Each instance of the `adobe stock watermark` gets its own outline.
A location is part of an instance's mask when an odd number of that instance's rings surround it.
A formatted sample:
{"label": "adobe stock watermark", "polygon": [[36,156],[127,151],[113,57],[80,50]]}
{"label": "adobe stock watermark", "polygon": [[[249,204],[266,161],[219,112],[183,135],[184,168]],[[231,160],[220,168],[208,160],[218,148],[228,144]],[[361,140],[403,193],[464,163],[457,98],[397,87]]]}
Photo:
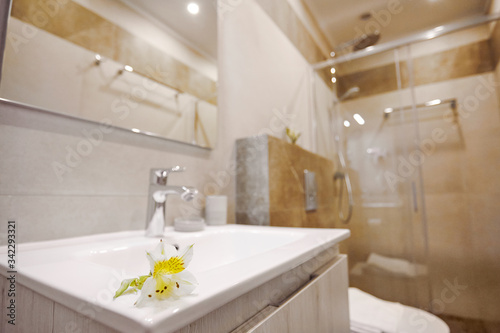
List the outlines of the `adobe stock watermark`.
{"label": "adobe stock watermark", "polygon": [[38,34],[39,30],[45,28],[50,22],[54,18],[60,13],[61,6],[62,6],[70,2],[70,0],[55,0],[45,1],[39,0],[32,3],[30,3],[30,10],[28,18],[32,24],[22,22],[20,34],[9,31],[7,35],[7,40],[16,54],[20,52],[22,46],[28,43]]}
{"label": "adobe stock watermark", "polygon": [[[450,137],[443,128],[437,127],[432,130],[430,138],[425,138],[419,142],[415,142],[416,147],[407,157],[399,156],[396,170],[397,172],[386,170],[384,173],[384,178],[390,190],[395,192],[398,184],[403,182],[411,177],[417,172],[418,168],[424,164],[427,158],[435,152],[437,145],[446,142]],[[486,78],[482,76],[478,77],[478,83],[471,94],[467,95],[457,107],[456,116],[451,109],[443,115],[443,120],[451,125],[452,128],[458,128],[459,124],[458,120],[467,119],[479,109],[482,103],[494,95],[498,86],[500,86],[500,82],[496,81],[493,75],[490,75]]]}
{"label": "adobe stock watermark", "polygon": [[380,33],[381,29],[390,25],[393,16],[402,13],[404,9],[404,7],[401,0],[389,0],[387,4],[385,9],[375,10],[370,10],[371,18],[369,21],[365,23],[363,29],[356,26],[354,29],[358,38],[366,38],[368,35]]}
{"label": "adobe stock watermark", "polygon": [[[116,291],[120,286],[122,281],[130,277],[126,275],[124,270],[121,271],[113,270],[112,275],[105,288],[102,289],[96,294],[94,299],[90,302],[82,302],[76,307],[76,312],[86,317],[91,320],[95,320],[98,313],[102,312],[102,308],[99,304],[108,304],[113,301],[113,297]],[[83,330],[83,328],[79,326],[77,322],[73,320],[69,320],[71,321],[66,322],[63,328],[65,333],[81,333]]]}
{"label": "adobe stock watermark", "polygon": [[[494,75],[489,75],[488,78],[482,76],[478,77],[479,84],[474,88],[473,94],[469,94],[464,98],[460,108],[458,108],[458,114],[461,119],[467,119],[474,113],[478,110],[481,105],[481,103],[490,98],[494,94],[496,94],[496,89],[500,86],[500,82],[496,81]],[[449,111],[444,115],[444,119],[448,122],[453,122],[453,115]]]}
{"label": "adobe stock watermark", "polygon": [[[276,305],[286,299],[292,294],[300,288],[301,288],[313,278],[318,276],[315,272],[339,255],[337,246],[330,246],[325,244],[314,250],[313,257],[309,260],[297,267],[281,275],[280,279],[280,283],[278,287],[274,288],[266,294],[264,298],[259,300],[254,300],[252,303],[258,311],[264,308],[268,305]],[[325,239],[318,239],[317,242],[322,243]]]}
{"label": "adobe stock watermark", "polygon": [[232,12],[239,6],[242,4],[244,0],[217,0],[217,13],[220,19],[223,19],[226,14]]}
{"label": "adobe stock watermark", "polygon": [[391,171],[386,170],[384,173],[385,180],[391,191],[395,191],[397,188],[397,184],[403,182],[414,174],[419,166],[423,165],[427,157],[431,156],[435,151],[437,144],[447,142],[448,136],[442,128],[435,128],[431,134],[431,138],[427,138],[418,143],[417,141],[417,148],[410,153],[407,158],[402,156],[398,156],[397,174]]}
{"label": "adobe stock watermark", "polygon": [[[83,138],[74,145],[68,145],[65,147],[66,153],[63,161],[52,161],[51,167],[59,182],[64,182],[64,176],[72,171],[81,165],[84,159],[92,154],[95,148],[99,147],[103,142],[106,136],[115,130],[114,124],[117,120],[122,121],[126,119],[133,111],[139,108],[141,102],[147,100],[149,93],[155,90],[159,84],[145,77],[141,79],[141,84],[133,87],[129,93],[123,93],[112,101],[110,105],[111,116],[115,119],[115,121],[107,117],[102,119],[97,126],[91,129],[86,129],[80,130]],[[151,66],[147,66],[146,71],[150,77],[169,75],[167,72],[160,72],[157,66],[155,71]]]}
{"label": "adobe stock watermark", "polygon": [[[363,27],[354,26],[355,38],[352,40],[340,45],[335,51],[340,52],[345,49],[365,40],[368,36],[380,34],[382,29],[390,25],[393,19],[393,17],[403,12],[405,8],[404,6],[404,2],[408,2],[413,0],[389,0],[384,8],[377,10],[374,9],[369,12],[370,15]],[[350,52],[344,55],[349,62],[354,52]]]}
{"label": "adobe stock watermark", "polygon": [[[441,291],[439,295],[430,302],[431,309],[434,314],[441,314],[445,312],[446,307],[456,301],[459,296],[468,288],[468,285],[460,284],[457,277],[451,282],[447,279],[443,280],[445,287]],[[413,312],[409,318],[409,322],[410,326],[416,329],[416,332],[427,332],[430,324],[438,319],[437,317],[427,316],[425,312]]]}

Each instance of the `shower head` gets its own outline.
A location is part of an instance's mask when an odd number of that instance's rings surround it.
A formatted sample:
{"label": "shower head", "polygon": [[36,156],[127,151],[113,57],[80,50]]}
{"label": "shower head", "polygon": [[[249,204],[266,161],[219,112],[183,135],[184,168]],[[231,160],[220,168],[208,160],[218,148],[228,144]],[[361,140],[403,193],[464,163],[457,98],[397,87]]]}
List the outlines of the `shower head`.
{"label": "shower head", "polygon": [[380,32],[376,31],[377,32],[368,35],[364,35],[355,43],[353,47],[353,51],[358,51],[374,45],[379,41],[380,37]]}
{"label": "shower head", "polygon": [[361,36],[348,41],[341,44],[334,48],[334,52],[339,53],[348,50],[352,47],[352,52],[358,51],[374,45],[379,41],[381,35],[379,31],[375,31],[374,33],[368,34],[364,34]]}
{"label": "shower head", "polygon": [[354,86],[350,88],[349,88],[344,94],[337,99],[340,101],[342,101],[355,95],[360,92],[360,88],[358,86]]}

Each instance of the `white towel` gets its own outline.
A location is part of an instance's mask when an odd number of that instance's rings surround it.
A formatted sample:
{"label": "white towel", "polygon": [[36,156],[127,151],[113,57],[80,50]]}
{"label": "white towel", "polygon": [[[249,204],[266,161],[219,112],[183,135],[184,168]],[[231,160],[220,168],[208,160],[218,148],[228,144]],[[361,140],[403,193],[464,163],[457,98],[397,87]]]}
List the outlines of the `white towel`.
{"label": "white towel", "polygon": [[386,257],[375,253],[370,253],[366,263],[373,266],[383,269],[386,271],[410,277],[414,277],[428,274],[427,273],[427,267],[423,265],[419,264],[415,264],[403,259]]}
{"label": "white towel", "polygon": [[402,317],[404,308],[401,304],[382,300],[375,297],[356,288],[349,288],[349,304],[351,327],[351,332],[362,333],[396,333],[397,331],[398,324]]}
{"label": "white towel", "polygon": [[350,332],[353,333],[384,333],[379,329],[360,324],[360,323],[351,322],[350,328]]}

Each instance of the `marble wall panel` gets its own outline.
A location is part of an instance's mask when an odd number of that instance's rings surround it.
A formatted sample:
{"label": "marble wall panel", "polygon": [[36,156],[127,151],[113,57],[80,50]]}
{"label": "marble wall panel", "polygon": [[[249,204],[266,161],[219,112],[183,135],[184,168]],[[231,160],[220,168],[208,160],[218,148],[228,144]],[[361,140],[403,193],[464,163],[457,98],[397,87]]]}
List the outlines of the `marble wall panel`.
{"label": "marble wall panel", "polygon": [[[333,180],[334,167],[332,161],[291,144],[271,136],[264,135],[256,137],[237,140],[237,160],[238,164],[237,185],[237,223],[248,224],[262,224],[276,226],[299,227],[333,227],[335,216],[335,190]],[[306,169],[316,174],[317,190],[317,209],[313,211],[305,211],[304,173]]]}
{"label": "marble wall panel", "polygon": [[[494,62],[491,53],[490,46],[491,42],[483,40],[454,48],[414,58],[413,61],[413,78],[415,86],[420,86],[489,72],[494,69]],[[391,63],[357,72],[350,72],[347,74],[342,75],[342,64],[338,66],[337,95],[342,96],[350,87],[357,86],[360,88],[360,92],[351,98],[357,98],[369,96],[397,90],[398,88],[398,81],[395,62]],[[401,86],[406,89],[409,85],[409,80],[408,65],[407,61],[401,61],[399,67],[401,70]],[[348,67],[352,67],[351,63]]]}

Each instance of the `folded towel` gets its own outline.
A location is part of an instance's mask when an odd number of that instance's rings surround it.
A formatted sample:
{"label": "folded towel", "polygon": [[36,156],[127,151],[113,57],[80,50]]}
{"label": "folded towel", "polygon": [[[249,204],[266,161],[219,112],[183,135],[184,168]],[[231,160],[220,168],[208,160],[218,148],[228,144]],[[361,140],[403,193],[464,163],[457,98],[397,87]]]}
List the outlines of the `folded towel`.
{"label": "folded towel", "polygon": [[356,323],[351,322],[350,328],[350,332],[353,333],[385,333],[379,329]]}
{"label": "folded towel", "polygon": [[415,264],[403,259],[386,257],[375,253],[370,253],[366,263],[373,266],[383,269],[389,272],[406,276],[410,277],[414,277],[428,274],[427,273],[427,267],[423,265],[419,264]]}
{"label": "folded towel", "polygon": [[401,320],[403,314],[404,308],[401,304],[382,300],[375,297],[356,288],[349,288],[349,304],[351,327],[351,332],[362,333],[396,333],[399,321]]}

